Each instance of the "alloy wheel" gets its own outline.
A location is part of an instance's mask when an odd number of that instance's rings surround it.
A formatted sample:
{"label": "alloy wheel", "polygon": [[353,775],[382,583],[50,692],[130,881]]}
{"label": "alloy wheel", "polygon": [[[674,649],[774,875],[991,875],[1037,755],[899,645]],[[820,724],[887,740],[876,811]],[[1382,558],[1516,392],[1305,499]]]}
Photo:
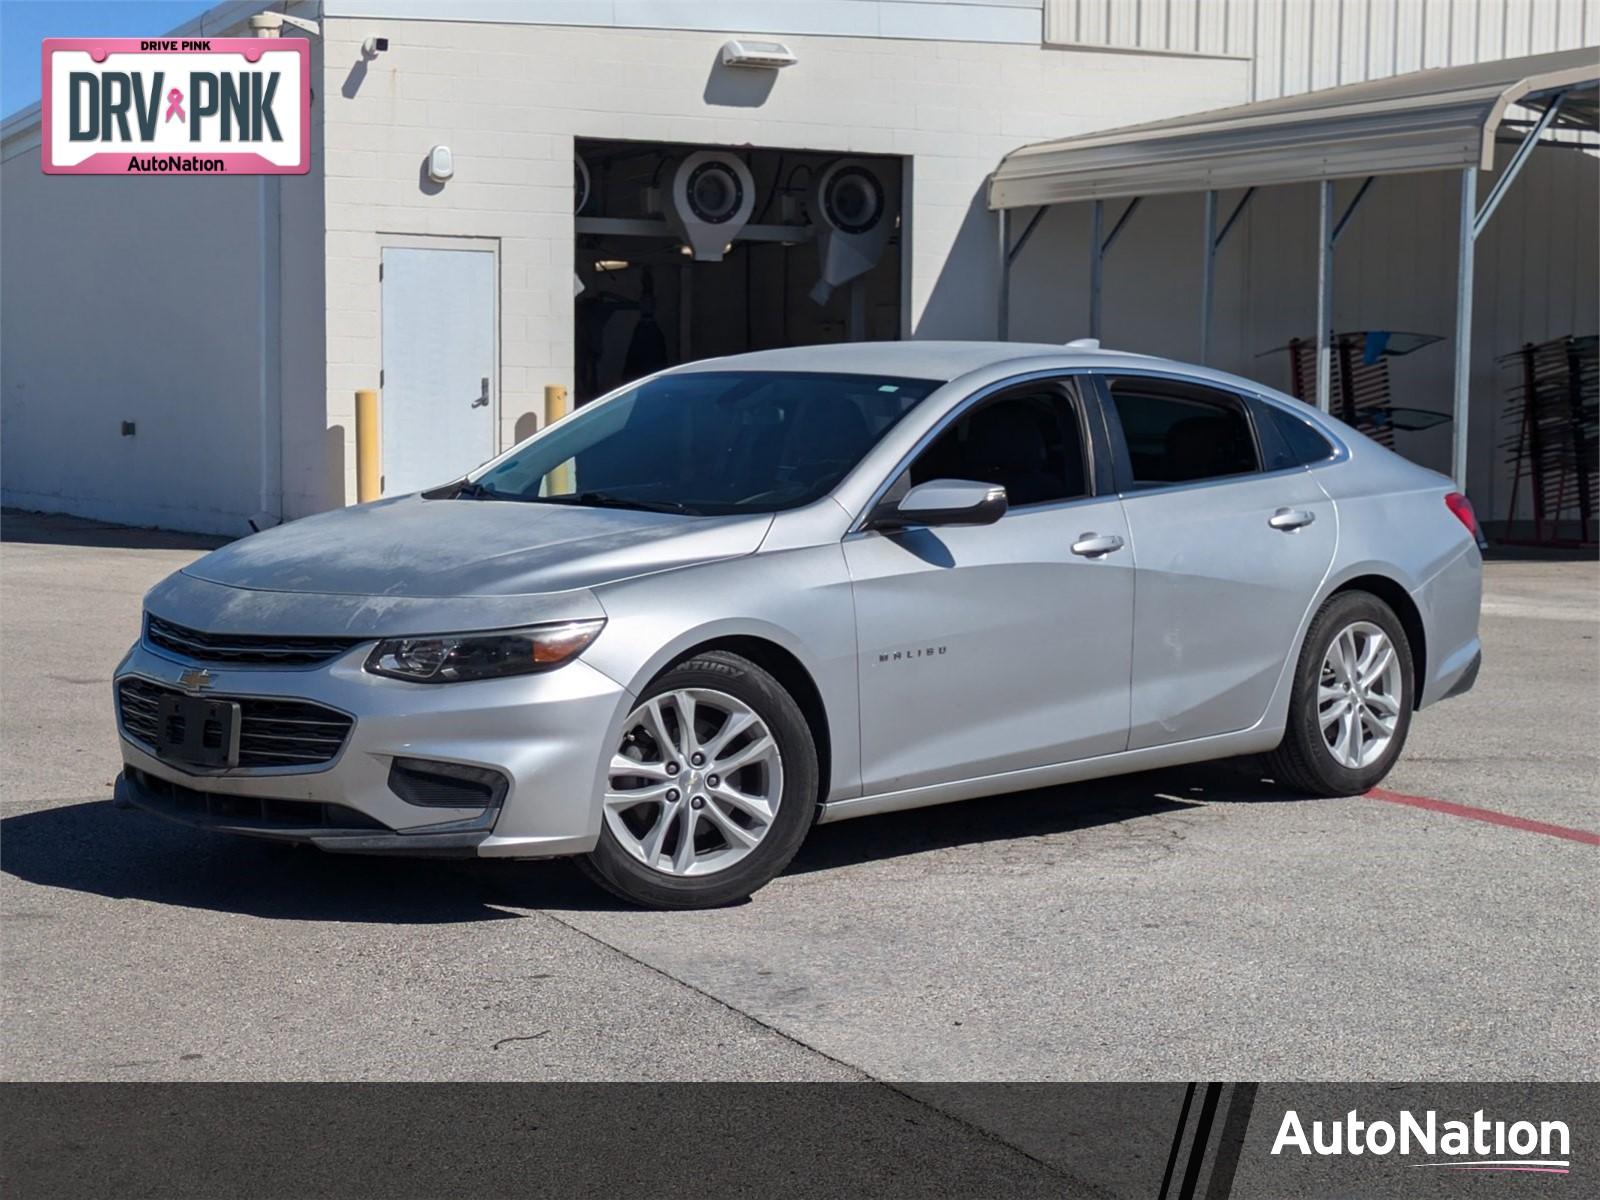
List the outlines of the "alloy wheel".
{"label": "alloy wheel", "polygon": [[772,827],[783,793],[783,763],[777,743],[760,714],[738,698],[714,689],[688,688],[665,692],[640,704],[628,716],[620,744],[609,765],[603,812],[609,829],[627,851],[650,868],[672,876],[705,875],[732,867],[758,846]]}
{"label": "alloy wheel", "polygon": [[1321,666],[1317,700],[1319,724],[1326,749],[1341,766],[1361,770],[1378,760],[1392,742],[1400,722],[1403,682],[1401,659],[1388,635],[1373,622],[1359,621],[1348,625],[1332,639]]}

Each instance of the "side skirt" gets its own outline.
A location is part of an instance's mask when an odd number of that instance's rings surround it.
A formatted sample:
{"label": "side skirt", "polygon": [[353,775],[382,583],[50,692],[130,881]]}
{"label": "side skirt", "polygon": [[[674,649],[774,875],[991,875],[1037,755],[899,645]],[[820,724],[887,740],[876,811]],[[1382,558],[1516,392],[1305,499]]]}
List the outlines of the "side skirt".
{"label": "side skirt", "polygon": [[818,824],[1013,792],[1273,750],[1281,742],[1284,730],[1281,725],[1275,728],[1254,727],[1243,731],[1027,769],[831,802],[824,806]]}

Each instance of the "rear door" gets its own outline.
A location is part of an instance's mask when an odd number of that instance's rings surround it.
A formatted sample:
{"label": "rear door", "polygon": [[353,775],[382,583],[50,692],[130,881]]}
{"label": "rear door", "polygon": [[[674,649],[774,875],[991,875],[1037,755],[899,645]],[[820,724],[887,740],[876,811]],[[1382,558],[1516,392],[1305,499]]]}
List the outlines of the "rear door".
{"label": "rear door", "polygon": [[1009,511],[994,525],[852,532],[843,547],[853,585],[857,621],[863,781],[868,795],[954,781],[1120,751],[1126,746],[1133,588],[1132,558],[1122,508],[1106,471],[1094,474],[1096,444],[1104,451],[1104,426],[1085,411],[1072,380],[1057,377],[1009,387],[952,415],[897,479],[890,493],[936,478],[969,479],[1007,487]]}
{"label": "rear door", "polygon": [[1161,745],[1248,729],[1263,716],[1305,614],[1331,563],[1337,535],[1334,506],[1304,467],[1272,470],[1276,431],[1258,423],[1254,404],[1246,397],[1217,387],[1175,378],[1128,374],[1100,379],[1136,565],[1130,749]]}
{"label": "rear door", "polygon": [[496,270],[493,250],[390,245],[383,248],[381,289],[383,373],[381,431],[384,495],[404,494],[449,481],[487,461],[496,453]]}

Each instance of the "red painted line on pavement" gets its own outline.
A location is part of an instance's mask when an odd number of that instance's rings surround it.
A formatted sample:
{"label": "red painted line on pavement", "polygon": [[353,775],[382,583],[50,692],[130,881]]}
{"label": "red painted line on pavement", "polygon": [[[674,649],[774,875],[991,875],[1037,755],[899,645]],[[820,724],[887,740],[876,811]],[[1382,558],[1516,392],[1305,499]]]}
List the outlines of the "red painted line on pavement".
{"label": "red painted line on pavement", "polygon": [[1375,788],[1365,794],[1369,798],[1419,808],[1529,832],[1533,832],[1595,846],[1600,846],[1600,833],[1546,823],[1495,811],[1432,798],[1408,795]]}

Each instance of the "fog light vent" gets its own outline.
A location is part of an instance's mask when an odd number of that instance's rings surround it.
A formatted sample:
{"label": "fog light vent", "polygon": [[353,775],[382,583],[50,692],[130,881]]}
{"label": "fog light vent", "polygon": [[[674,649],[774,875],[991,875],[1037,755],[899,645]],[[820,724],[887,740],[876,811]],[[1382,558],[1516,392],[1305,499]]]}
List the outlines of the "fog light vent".
{"label": "fog light vent", "polygon": [[474,808],[499,807],[509,789],[509,782],[505,775],[495,769],[431,760],[396,758],[392,762],[388,778],[389,789],[410,804],[429,807]]}

